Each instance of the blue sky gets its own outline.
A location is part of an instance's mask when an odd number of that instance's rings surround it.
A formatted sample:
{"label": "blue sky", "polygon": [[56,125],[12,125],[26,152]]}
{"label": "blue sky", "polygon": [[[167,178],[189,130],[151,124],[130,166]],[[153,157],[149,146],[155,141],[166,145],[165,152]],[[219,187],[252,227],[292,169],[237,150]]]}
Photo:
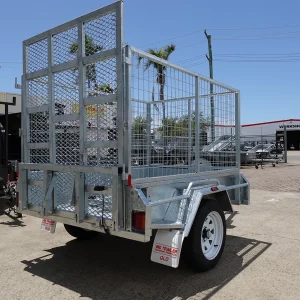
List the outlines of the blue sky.
{"label": "blue sky", "polygon": [[[139,0],[125,0],[125,42],[145,50],[150,47],[158,47],[173,42],[177,48],[170,60],[207,76],[208,72],[208,65],[204,55],[207,51],[207,43],[203,31],[205,27],[212,36],[214,59],[214,78],[241,90],[242,100],[242,124],[291,118],[299,118],[300,104],[299,98],[300,94],[299,74],[300,58],[300,21],[299,17],[300,5],[298,1],[259,0],[245,1],[230,0],[226,1],[214,0],[205,2],[197,0],[182,1],[162,0],[143,1]],[[87,1],[71,0],[53,0],[49,1],[25,0],[9,1],[3,0],[1,4],[0,33],[0,91],[14,92],[14,76],[20,78],[22,71],[22,41],[41,32],[103,6],[112,2],[108,0],[91,0]],[[211,30],[214,29],[231,29],[248,29],[246,30]]]}

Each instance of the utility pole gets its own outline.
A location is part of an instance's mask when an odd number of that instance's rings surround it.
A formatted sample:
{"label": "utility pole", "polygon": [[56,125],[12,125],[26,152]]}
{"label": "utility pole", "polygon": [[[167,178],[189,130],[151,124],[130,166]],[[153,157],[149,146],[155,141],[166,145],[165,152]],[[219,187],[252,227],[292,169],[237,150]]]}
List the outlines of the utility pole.
{"label": "utility pole", "polygon": [[[208,42],[208,51],[209,55],[208,56],[206,55],[207,60],[208,58],[209,63],[209,67],[210,79],[213,79],[213,59],[212,52],[211,35],[208,35],[205,29],[204,32]],[[213,96],[210,97],[211,111],[211,120],[210,124],[211,128],[211,133],[212,143],[215,139],[215,117],[214,100]],[[210,94],[213,94],[213,85],[214,84],[210,83]]]}

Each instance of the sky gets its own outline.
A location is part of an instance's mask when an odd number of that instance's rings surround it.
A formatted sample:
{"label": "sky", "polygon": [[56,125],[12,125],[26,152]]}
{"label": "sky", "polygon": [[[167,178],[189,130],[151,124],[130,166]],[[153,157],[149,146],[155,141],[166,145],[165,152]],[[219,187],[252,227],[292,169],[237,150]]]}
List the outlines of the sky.
{"label": "sky", "polygon": [[[176,44],[176,51],[170,56],[170,61],[197,72],[205,76],[209,76],[209,67],[205,55],[207,51],[207,40],[203,32],[205,28],[212,38],[214,78],[241,91],[241,118],[242,124],[294,118],[300,118],[300,86],[299,81],[300,51],[300,2],[295,0],[254,0],[250,1],[230,0],[211,0],[206,2],[197,0],[182,1],[176,0],[154,0],[150,1],[134,0],[124,0],[125,43],[143,49],[161,47],[171,43]],[[86,1],[72,0],[53,0],[49,1],[27,0],[17,0],[13,1],[1,0],[0,37],[0,92],[21,92],[14,89],[14,77],[20,81],[22,73],[22,41],[35,35],[113,2],[108,0],[92,0]]]}

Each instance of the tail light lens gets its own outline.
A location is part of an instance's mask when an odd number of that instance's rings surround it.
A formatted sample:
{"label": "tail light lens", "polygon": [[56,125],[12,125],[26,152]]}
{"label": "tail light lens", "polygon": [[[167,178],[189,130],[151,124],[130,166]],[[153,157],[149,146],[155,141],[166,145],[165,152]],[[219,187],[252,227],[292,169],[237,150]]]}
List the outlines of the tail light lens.
{"label": "tail light lens", "polygon": [[135,211],[133,211],[132,214],[132,226],[134,230],[145,232],[145,212]]}

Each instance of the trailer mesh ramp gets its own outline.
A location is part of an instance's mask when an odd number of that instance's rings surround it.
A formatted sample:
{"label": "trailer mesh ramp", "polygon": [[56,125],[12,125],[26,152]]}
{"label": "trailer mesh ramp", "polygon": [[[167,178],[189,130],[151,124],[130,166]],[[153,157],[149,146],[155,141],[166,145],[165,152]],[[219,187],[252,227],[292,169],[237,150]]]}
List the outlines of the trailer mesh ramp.
{"label": "trailer mesh ramp", "polygon": [[[118,124],[122,122],[121,114],[117,99],[122,100],[122,82],[122,70],[117,68],[117,64],[121,66],[121,56],[122,35],[121,16],[122,12],[121,3],[114,3],[103,8],[59,26],[25,41],[23,45],[24,49],[23,104],[23,139],[24,157],[23,162],[29,164],[37,164],[39,168],[27,169],[28,187],[28,199],[29,209],[36,211],[43,211],[48,189],[53,187],[53,197],[50,211],[77,214],[80,208],[82,217],[104,217],[112,220],[112,184],[114,176],[119,175],[115,172],[95,172],[95,168],[101,167],[107,170],[118,167],[121,162],[119,152]],[[83,172],[75,168],[83,166],[94,168],[92,172]],[[82,200],[84,204],[75,202],[79,193]],[[96,188],[100,186],[106,192],[100,193]],[[83,193],[77,186],[83,187]],[[56,167],[64,165],[64,169]]]}

